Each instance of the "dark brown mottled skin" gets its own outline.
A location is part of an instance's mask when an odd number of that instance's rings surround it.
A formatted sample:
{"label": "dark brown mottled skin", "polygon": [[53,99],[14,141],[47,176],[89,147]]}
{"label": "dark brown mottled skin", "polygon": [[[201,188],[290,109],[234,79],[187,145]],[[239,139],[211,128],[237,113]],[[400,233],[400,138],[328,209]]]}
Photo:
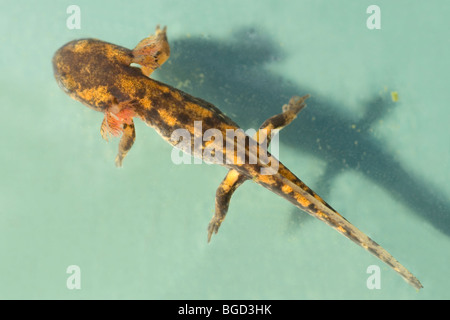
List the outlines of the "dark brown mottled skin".
{"label": "dark brown mottled skin", "polygon": [[[176,147],[178,142],[170,138],[175,129],[187,129],[192,137],[190,153],[196,157],[202,158],[204,148],[212,145],[222,158],[221,164],[230,169],[216,192],[216,210],[208,228],[208,242],[212,234],[217,232],[226,215],[232,194],[245,180],[251,180],[279,195],[313,216],[323,221],[345,236],[373,254],[399,273],[405,280],[417,289],[423,288],[420,282],[403,266],[384,249],[351,224],[308,187],[263,147],[270,143],[271,130],[283,128],[296,118],[297,114],[305,105],[305,100],[310,96],[294,97],[283,108],[283,112],[266,120],[260,129],[266,129],[267,135],[257,132],[254,137],[248,137],[241,131],[237,131],[237,137],[246,140],[245,155],[238,163],[236,153],[231,153],[226,151],[227,129],[239,130],[239,126],[212,104],[183,92],[170,86],[149,78],[150,74],[168,59],[170,50],[166,35],[166,29],[161,30],[157,27],[155,34],[143,40],[132,50],[94,39],[83,39],[70,42],[59,49],[53,57],[54,75],[61,88],[74,99],[97,111],[103,112],[105,116],[101,128],[103,138],[108,139],[110,134],[117,136],[122,134],[116,159],[116,165],[121,166],[124,158],[133,145],[135,138],[134,117],[140,118],[153,128],[167,141]],[[201,148],[194,148],[194,121],[201,121],[201,135],[208,129],[218,129],[222,133],[223,141],[202,141]],[[264,168],[270,168],[275,162],[277,170],[271,174],[261,174]],[[251,155],[257,155],[258,161],[252,164],[248,160]],[[259,159],[263,151],[267,153],[269,162]],[[255,142],[256,147],[249,147],[249,141]],[[132,66],[132,63],[139,64],[141,68]]]}

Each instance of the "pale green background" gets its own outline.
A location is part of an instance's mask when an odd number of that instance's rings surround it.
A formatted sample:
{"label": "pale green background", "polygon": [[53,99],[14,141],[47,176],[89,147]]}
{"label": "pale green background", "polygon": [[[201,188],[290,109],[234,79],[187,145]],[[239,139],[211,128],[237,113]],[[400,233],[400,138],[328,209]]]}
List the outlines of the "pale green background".
{"label": "pale green background", "polygon": [[[450,1],[421,1],[241,1],[1,1],[0,19],[1,69],[0,81],[1,133],[0,184],[0,298],[90,299],[95,298],[198,299],[387,299],[411,299],[450,298],[449,288],[450,238],[449,91],[450,57],[449,29]],[[321,222],[308,217],[286,201],[248,181],[233,196],[228,217],[210,244],[206,244],[206,227],[213,213],[215,190],[226,172],[223,167],[203,165],[175,165],[170,161],[171,148],[153,130],[137,120],[137,139],[121,170],[113,166],[118,141],[106,144],[99,133],[102,116],[68,97],[58,87],[52,75],[51,56],[61,45],[76,38],[94,37],[131,48],[154,30],[156,24],[167,25],[173,57],[153,76],[214,103],[244,127],[256,127],[274,113],[294,94],[312,94],[308,107],[292,125],[281,132],[280,160],[347,218],[393,254],[420,279],[425,288],[419,293],[381,262]],[[382,13],[381,30],[366,29],[367,6],[378,3]],[[66,268],[73,264],[81,267],[81,290],[66,289]],[[381,290],[366,289],[367,267],[374,264],[381,266]],[[81,30],[68,30],[66,8],[72,3],[81,7]],[[400,99],[397,103],[390,102],[390,91],[398,91]]]}

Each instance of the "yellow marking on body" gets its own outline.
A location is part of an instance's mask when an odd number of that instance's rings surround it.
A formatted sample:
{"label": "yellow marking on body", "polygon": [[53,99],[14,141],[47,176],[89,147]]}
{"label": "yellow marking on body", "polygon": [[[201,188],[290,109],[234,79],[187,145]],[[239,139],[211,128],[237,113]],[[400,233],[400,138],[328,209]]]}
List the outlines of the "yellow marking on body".
{"label": "yellow marking on body", "polygon": [[108,98],[110,94],[107,90],[107,86],[97,86],[99,87],[81,90],[77,92],[78,96],[82,99],[86,101],[88,101],[94,105],[98,105],[98,103],[100,103],[109,100],[104,98]]}
{"label": "yellow marking on body", "polygon": [[325,213],[319,210],[316,212],[316,213],[319,218],[323,220],[325,220],[325,219],[327,216]]}
{"label": "yellow marking on body", "polygon": [[288,194],[294,190],[289,186],[286,184],[281,187],[283,188],[281,188],[283,193]]}
{"label": "yellow marking on body", "polygon": [[296,200],[301,206],[306,208],[307,207],[312,203],[307,199],[301,195],[297,193],[296,193],[294,197],[295,197]]}
{"label": "yellow marking on body", "polygon": [[193,113],[202,118],[207,118],[212,117],[214,116],[213,112],[207,109],[201,107],[194,103],[192,103],[188,102],[187,104],[186,102],[185,108],[187,111]]}
{"label": "yellow marking on body", "polygon": [[228,175],[227,178],[228,178],[230,183],[233,184],[236,182],[239,176],[239,172],[238,172],[235,170],[231,170]]}
{"label": "yellow marking on body", "polygon": [[274,178],[270,175],[259,175],[258,178],[258,180],[266,184],[274,184],[275,182]]}
{"label": "yellow marking on body", "polygon": [[322,202],[323,200],[319,195],[315,194],[314,193],[314,197],[318,200]]}
{"label": "yellow marking on body", "polygon": [[163,109],[159,109],[157,110],[162,119],[170,126],[173,126],[178,123],[178,121],[176,117],[175,117],[170,113],[166,111],[168,110]]}
{"label": "yellow marking on body", "polygon": [[181,95],[178,91],[172,91],[170,92],[172,96],[172,97],[179,101],[182,101],[183,99]]}
{"label": "yellow marking on body", "polygon": [[347,233],[347,231],[341,226],[339,226],[336,228],[339,232],[343,233]]}
{"label": "yellow marking on body", "polygon": [[124,78],[120,78],[120,80],[118,84],[118,87],[121,88],[131,96],[135,96],[138,88],[137,84],[135,79],[126,77],[127,78],[123,77]]}
{"label": "yellow marking on body", "polygon": [[239,177],[239,173],[235,170],[230,170],[226,177],[226,182],[222,187],[225,192],[228,192],[230,188],[230,186],[234,185]]}
{"label": "yellow marking on body", "polygon": [[83,54],[91,52],[92,49],[91,46],[87,46],[87,42],[88,43],[86,40],[83,40],[76,42],[73,47],[73,51],[76,53],[81,53]]}
{"label": "yellow marking on body", "polygon": [[152,103],[150,99],[146,96],[144,96],[144,97],[138,100],[140,104],[143,108],[147,110],[151,109],[152,105]]}
{"label": "yellow marking on body", "polygon": [[154,83],[155,89],[156,89],[164,93],[173,93],[169,88],[169,87],[156,83]]}

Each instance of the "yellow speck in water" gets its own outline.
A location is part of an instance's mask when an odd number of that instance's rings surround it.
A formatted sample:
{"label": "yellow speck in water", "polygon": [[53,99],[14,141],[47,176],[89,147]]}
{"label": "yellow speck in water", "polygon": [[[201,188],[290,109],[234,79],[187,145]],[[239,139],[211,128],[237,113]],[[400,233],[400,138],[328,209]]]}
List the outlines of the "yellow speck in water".
{"label": "yellow speck in water", "polygon": [[397,102],[399,99],[398,92],[396,91],[392,91],[391,93],[391,97],[393,102]]}

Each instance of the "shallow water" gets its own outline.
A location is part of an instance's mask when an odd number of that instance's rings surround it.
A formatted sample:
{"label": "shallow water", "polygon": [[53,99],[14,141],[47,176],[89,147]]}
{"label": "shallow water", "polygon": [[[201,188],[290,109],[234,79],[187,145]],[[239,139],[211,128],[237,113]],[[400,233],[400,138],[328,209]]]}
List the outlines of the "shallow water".
{"label": "shallow water", "polygon": [[[381,30],[369,30],[366,26],[368,2],[354,0],[339,4],[321,1],[229,1],[110,1],[107,8],[99,1],[42,1],[31,6],[28,2],[6,1],[0,17],[2,52],[1,66],[2,154],[0,162],[0,298],[76,298],[223,299],[390,299],[450,299],[448,269],[450,258],[450,167],[448,90],[450,67],[447,28],[450,5],[439,0],[422,3],[376,1],[381,10]],[[218,234],[207,245],[206,228],[214,210],[215,190],[227,171],[220,166],[172,164],[171,149],[153,130],[137,120],[137,141],[119,170],[113,165],[118,142],[104,143],[99,132],[102,116],[72,100],[59,89],[52,75],[51,58],[60,45],[77,38],[94,37],[131,48],[153,31],[156,24],[167,25],[172,58],[153,76],[216,105],[244,128],[256,128],[267,118],[279,111],[292,95],[312,94],[307,107],[280,135],[280,160],[349,220],[383,246],[418,277],[425,287],[418,293],[388,267],[321,222],[307,216],[282,199],[255,184],[247,182],[233,195],[228,216]],[[81,271],[81,290],[68,290],[66,283],[69,265],[78,265]],[[67,7],[76,3],[81,10],[81,29],[67,29]],[[381,289],[367,288],[368,266],[379,265]]]}

